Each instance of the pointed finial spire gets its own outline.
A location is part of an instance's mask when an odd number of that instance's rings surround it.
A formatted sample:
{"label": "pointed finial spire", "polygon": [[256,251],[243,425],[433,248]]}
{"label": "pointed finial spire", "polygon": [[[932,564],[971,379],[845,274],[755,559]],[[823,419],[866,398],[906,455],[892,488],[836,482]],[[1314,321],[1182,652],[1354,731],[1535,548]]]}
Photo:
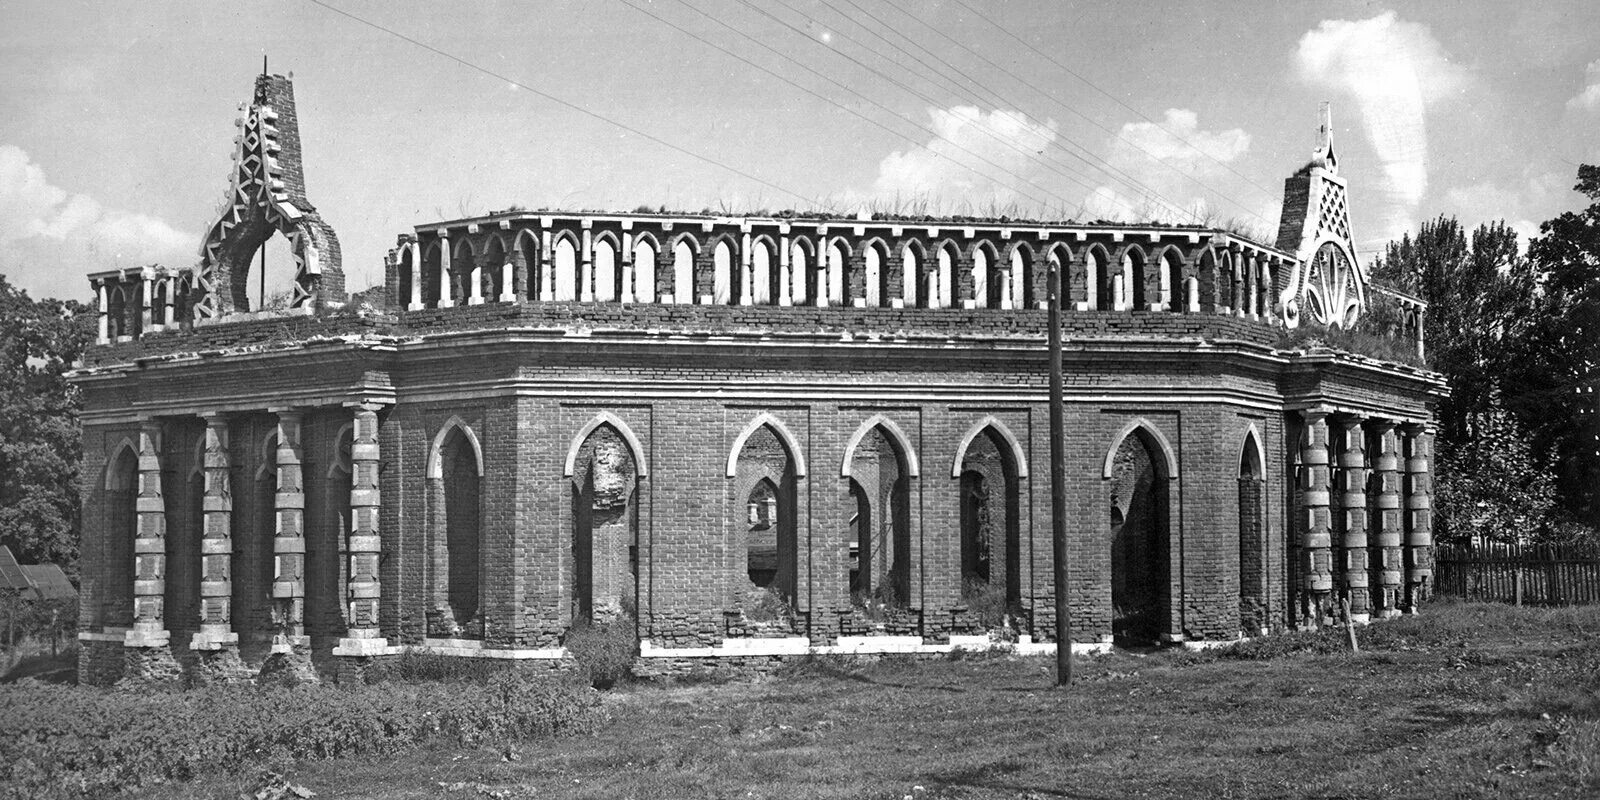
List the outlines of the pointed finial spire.
{"label": "pointed finial spire", "polygon": [[268,75],[268,57],[264,52],[263,57],[262,76]]}
{"label": "pointed finial spire", "polygon": [[1333,129],[1331,119],[1331,102],[1324,101],[1320,104],[1319,118],[1318,142],[1313,154],[1313,163],[1336,174],[1338,165],[1332,142]]}

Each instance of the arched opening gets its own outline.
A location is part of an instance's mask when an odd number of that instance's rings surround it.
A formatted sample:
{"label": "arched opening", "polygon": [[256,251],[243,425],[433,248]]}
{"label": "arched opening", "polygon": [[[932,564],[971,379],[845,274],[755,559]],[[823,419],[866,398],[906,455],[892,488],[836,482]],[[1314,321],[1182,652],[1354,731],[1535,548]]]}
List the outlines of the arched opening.
{"label": "arched opening", "polygon": [[509,275],[509,270],[505,267],[509,259],[501,239],[497,236],[491,236],[488,242],[478,270],[477,293],[484,302],[497,302],[502,292],[502,287]]}
{"label": "arched opening", "polygon": [[436,241],[428,244],[423,253],[422,284],[421,291],[422,303],[425,308],[437,308],[440,298],[442,260],[440,244]]}
{"label": "arched opening", "polygon": [[638,566],[638,471],[631,449],[619,431],[608,422],[595,427],[579,447],[572,476],[573,619],[577,621],[605,623],[623,616],[636,617]]}
{"label": "arched opening", "polygon": [[[235,569],[233,608],[236,616],[236,628],[247,627],[256,635],[254,645],[259,645],[261,637],[277,630],[281,621],[275,613],[279,609],[272,595],[273,586],[277,573],[275,542],[277,519],[276,499],[278,484],[277,462],[278,436],[274,433],[259,440],[261,444],[253,465],[255,469],[251,513],[243,514],[236,504],[232,519],[244,525],[244,530],[234,529],[235,557],[240,568]],[[253,432],[260,434],[260,427]]]}
{"label": "arched opening", "polygon": [[936,278],[933,283],[936,290],[931,307],[936,308],[947,308],[951,307],[954,294],[954,287],[955,265],[958,259],[958,254],[953,244],[947,243],[938,251]]}
{"label": "arched opening", "polygon": [[751,621],[775,621],[783,608],[793,609],[796,601],[798,552],[797,535],[797,472],[795,458],[771,425],[763,425],[748,435],[738,453],[734,471],[733,500],[743,502],[729,522],[734,535],[743,534],[745,572],[749,582],[741,593],[741,608]]}
{"label": "arched opening", "polygon": [[[849,283],[847,274],[848,268],[848,254],[842,241],[836,238],[829,246],[827,251],[828,259],[826,276],[825,295],[828,299],[827,305],[839,305],[848,306],[850,302],[848,291]],[[823,295],[819,292],[819,298]]]}
{"label": "arched opening", "polygon": [[448,283],[450,295],[454,305],[464,305],[481,301],[482,296],[476,289],[481,278],[481,267],[470,241],[464,237],[456,241],[452,254]]}
{"label": "arched opening", "polygon": [[245,279],[245,285],[248,307],[248,311],[277,310],[290,308],[295,296],[297,273],[292,240],[273,228],[271,235],[260,245],[249,259]]}
{"label": "arched opening", "polygon": [[1017,466],[1007,444],[991,426],[972,439],[964,452],[960,471],[962,596],[966,605],[975,611],[986,626],[995,628],[1020,613],[1021,583],[1020,536],[1020,485]]}
{"label": "arched opening", "polygon": [[401,244],[397,267],[397,295],[394,299],[394,308],[408,308],[412,301],[413,288],[415,284],[413,271],[414,267],[413,247],[406,244]]}
{"label": "arched opening", "polygon": [[713,304],[724,305],[731,303],[737,295],[733,265],[733,250],[726,239],[720,239],[716,242],[713,252],[713,283],[712,300]]}
{"label": "arched opening", "polygon": [[1002,288],[1003,278],[1001,270],[997,266],[993,251],[984,243],[973,250],[971,270],[973,282],[975,305],[982,308],[1000,308],[1003,294]]}
{"label": "arched opening", "polygon": [[1168,481],[1160,447],[1143,428],[1137,428],[1122,439],[1114,456],[1109,487],[1109,524],[1111,545],[1112,623],[1113,635],[1118,640],[1133,643],[1152,643],[1167,629],[1170,594],[1169,582]]}
{"label": "arched opening", "polygon": [[1032,257],[1027,248],[1019,246],[1011,250],[1009,267],[1010,283],[1010,308],[1018,309],[1035,308],[1037,303],[1033,281]]}
{"label": "arched opening", "polygon": [[552,275],[554,280],[553,293],[555,301],[573,301],[577,299],[579,277],[578,272],[579,268],[576,247],[571,238],[563,235],[556,241],[553,251]]}
{"label": "arched opening", "polygon": [[446,638],[482,638],[483,622],[480,614],[482,563],[482,514],[481,467],[477,448],[461,426],[453,425],[438,444],[430,480],[431,522],[433,533],[433,570],[434,602],[428,618],[429,635]]}
{"label": "arched opening", "polygon": [[763,238],[753,243],[751,255],[752,302],[756,305],[775,305],[778,298],[776,271],[769,242]]}
{"label": "arched opening", "polygon": [[1122,284],[1122,310],[1142,310],[1148,308],[1147,303],[1145,257],[1138,248],[1129,246],[1123,250],[1121,266]]}
{"label": "arched opening", "polygon": [[1092,247],[1086,257],[1086,264],[1090,301],[1090,307],[1095,310],[1108,311],[1115,309],[1114,283],[1106,254],[1097,247]]}
{"label": "arched opening", "polygon": [[133,620],[133,585],[135,570],[135,540],[138,534],[136,507],[138,480],[138,459],[132,447],[119,447],[106,469],[106,517],[105,537],[106,579],[102,599],[101,622],[106,627],[131,627]]}
{"label": "arched opening", "polygon": [[676,304],[690,304],[694,302],[694,270],[695,250],[686,237],[678,240],[674,247],[673,286],[673,299]]}
{"label": "arched opening", "polygon": [[1217,277],[1216,283],[1217,303],[1222,311],[1231,312],[1236,308],[1235,283],[1235,277],[1236,273],[1234,260],[1231,254],[1224,252],[1218,260]]}
{"label": "arched opening", "polygon": [[1175,250],[1167,249],[1162,256],[1164,283],[1164,300],[1167,310],[1176,313],[1186,313],[1192,309],[1188,309],[1186,285],[1183,273],[1183,261]]}
{"label": "arched opening", "polygon": [[609,236],[599,237],[593,244],[592,267],[594,274],[594,300],[598,302],[613,302],[618,301],[621,283],[616,245]]}
{"label": "arched opening", "polygon": [[815,285],[809,247],[804,240],[796,239],[791,246],[791,301],[793,305],[804,305],[812,295],[810,289]]}
{"label": "arched opening", "polygon": [[865,292],[865,302],[868,307],[880,307],[888,305],[887,272],[882,245],[875,242],[866,247],[864,254]]}
{"label": "arched opening", "polygon": [[1238,477],[1240,628],[1245,635],[1254,635],[1264,630],[1268,624],[1266,579],[1267,560],[1264,518],[1265,492],[1264,470],[1260,457],[1261,449],[1253,431],[1246,435],[1240,458]]}
{"label": "arched opening", "polygon": [[191,278],[187,272],[178,279],[174,296],[174,320],[177,325],[188,327],[192,322],[192,296],[193,290]]}
{"label": "arched opening", "polygon": [[908,243],[901,250],[904,306],[912,308],[928,308],[928,293],[922,271],[922,261],[918,251],[912,244]]}
{"label": "arched opening", "polygon": [[128,305],[125,292],[121,285],[113,285],[107,291],[107,310],[108,335],[113,341],[120,337],[129,335],[129,328],[126,317]]}
{"label": "arched opening", "polygon": [[848,586],[853,604],[860,608],[904,608],[909,604],[911,587],[910,480],[906,455],[883,425],[876,425],[863,436],[850,456],[849,492],[854,504],[849,533]]}
{"label": "arched opening", "polygon": [[633,253],[633,298],[636,302],[647,303],[655,302],[656,294],[657,249],[651,240],[641,237],[635,241]]}

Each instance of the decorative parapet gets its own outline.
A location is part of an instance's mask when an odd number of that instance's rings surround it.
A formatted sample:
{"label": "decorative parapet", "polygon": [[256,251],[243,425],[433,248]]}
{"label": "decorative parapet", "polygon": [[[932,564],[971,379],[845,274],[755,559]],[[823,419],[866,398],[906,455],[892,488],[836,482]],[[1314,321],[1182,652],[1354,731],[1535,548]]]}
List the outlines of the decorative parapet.
{"label": "decorative parapet", "polygon": [[1350,227],[1347,181],[1338,176],[1338,160],[1332,145],[1331,111],[1326,103],[1322,105],[1319,142],[1309,163],[1285,182],[1285,195],[1277,243],[1279,249],[1294,253],[1293,266],[1280,288],[1277,304],[1286,326],[1294,329],[1303,322],[1328,327],[1353,328],[1365,308],[1367,279],[1358,258]]}

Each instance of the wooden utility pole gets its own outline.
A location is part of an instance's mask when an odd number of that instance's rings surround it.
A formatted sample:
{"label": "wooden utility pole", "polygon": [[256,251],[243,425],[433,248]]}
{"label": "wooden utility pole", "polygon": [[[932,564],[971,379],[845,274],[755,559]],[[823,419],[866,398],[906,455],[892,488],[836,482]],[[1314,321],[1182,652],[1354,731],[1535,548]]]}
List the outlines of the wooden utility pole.
{"label": "wooden utility pole", "polygon": [[1072,676],[1071,633],[1068,602],[1069,578],[1066,532],[1066,497],[1064,483],[1064,440],[1061,322],[1061,266],[1057,258],[1049,258],[1047,285],[1047,317],[1049,357],[1049,413],[1051,514],[1054,568],[1056,663],[1056,685],[1062,686],[1070,685]]}

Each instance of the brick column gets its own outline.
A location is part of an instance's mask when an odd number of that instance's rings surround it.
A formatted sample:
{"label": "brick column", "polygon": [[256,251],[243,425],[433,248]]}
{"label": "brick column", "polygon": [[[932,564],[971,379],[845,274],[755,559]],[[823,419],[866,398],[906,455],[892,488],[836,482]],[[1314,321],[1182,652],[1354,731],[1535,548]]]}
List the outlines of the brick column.
{"label": "brick column", "polygon": [[1380,619],[1399,615],[1402,597],[1403,553],[1402,549],[1403,525],[1400,506],[1401,485],[1399,449],[1395,422],[1391,420],[1377,420],[1375,427],[1378,439],[1378,451],[1374,459],[1374,485],[1377,491],[1375,506],[1377,516],[1375,552],[1378,589],[1374,594],[1375,607],[1374,612]]}
{"label": "brick column", "polygon": [[201,558],[202,571],[199,631],[190,642],[193,650],[214,651],[238,646],[238,634],[232,630],[231,615],[232,583],[231,578],[232,545],[231,528],[232,506],[227,418],[213,412],[204,416],[206,427],[204,436]]}
{"label": "brick column", "polygon": [[162,426],[158,420],[147,419],[141,422],[138,437],[138,483],[135,509],[136,517],[134,600],[133,628],[126,634],[125,645],[133,647],[162,647],[168,643],[169,633],[165,626],[164,607],[166,561],[165,514],[159,455],[161,446]]}
{"label": "brick column", "polygon": [[776,305],[784,307],[793,306],[792,279],[792,246],[788,235],[783,233],[780,237],[778,260],[778,295],[775,299]]}
{"label": "brick column", "polygon": [[134,545],[134,612],[132,628],[123,635],[125,664],[122,681],[129,684],[174,682],[182,673],[169,648],[170,634],[165,625],[164,604],[166,564],[165,515],[159,455],[161,447],[162,427],[159,421],[147,418],[141,422],[139,433],[138,482],[135,510],[137,524]]}
{"label": "brick column", "polygon": [[1367,554],[1369,525],[1366,490],[1367,479],[1365,437],[1361,418],[1350,417],[1341,421],[1343,439],[1338,458],[1342,513],[1342,568],[1343,586],[1350,605],[1350,614],[1353,622],[1362,623],[1370,621],[1371,603]]}
{"label": "brick column", "polygon": [[539,287],[537,296],[539,301],[548,302],[554,300],[553,285],[553,250],[552,231],[547,227],[541,231],[538,264]]}
{"label": "brick column", "polygon": [[276,460],[275,529],[274,541],[275,573],[272,589],[274,620],[280,629],[280,635],[273,647],[274,652],[290,652],[291,648],[302,647],[309,644],[303,625],[305,540],[304,535],[304,496],[301,463],[301,412],[293,409],[272,409],[278,415]]}
{"label": "brick column", "polygon": [[582,247],[579,257],[580,261],[579,274],[578,300],[582,302],[594,302],[596,298],[595,291],[595,272],[593,258],[593,233],[591,228],[587,227],[588,220],[584,220],[585,226],[582,230]]}
{"label": "brick column", "polygon": [[387,643],[381,632],[379,622],[381,533],[379,523],[380,501],[379,474],[380,456],[378,406],[374,404],[354,405],[351,456],[351,527],[348,538],[348,630],[332,653],[337,656],[365,657],[387,653]]}
{"label": "brick column", "polygon": [[1304,425],[1301,447],[1302,490],[1301,541],[1302,611],[1305,625],[1315,626],[1331,618],[1330,595],[1332,588],[1328,432],[1325,410],[1301,411]]}
{"label": "brick column", "polygon": [[1406,504],[1404,562],[1405,571],[1404,610],[1408,613],[1416,613],[1418,604],[1430,596],[1433,588],[1433,540],[1431,524],[1431,467],[1433,451],[1433,435],[1425,424],[1409,424],[1404,427],[1406,460],[1405,465],[1406,479],[1405,486]]}

